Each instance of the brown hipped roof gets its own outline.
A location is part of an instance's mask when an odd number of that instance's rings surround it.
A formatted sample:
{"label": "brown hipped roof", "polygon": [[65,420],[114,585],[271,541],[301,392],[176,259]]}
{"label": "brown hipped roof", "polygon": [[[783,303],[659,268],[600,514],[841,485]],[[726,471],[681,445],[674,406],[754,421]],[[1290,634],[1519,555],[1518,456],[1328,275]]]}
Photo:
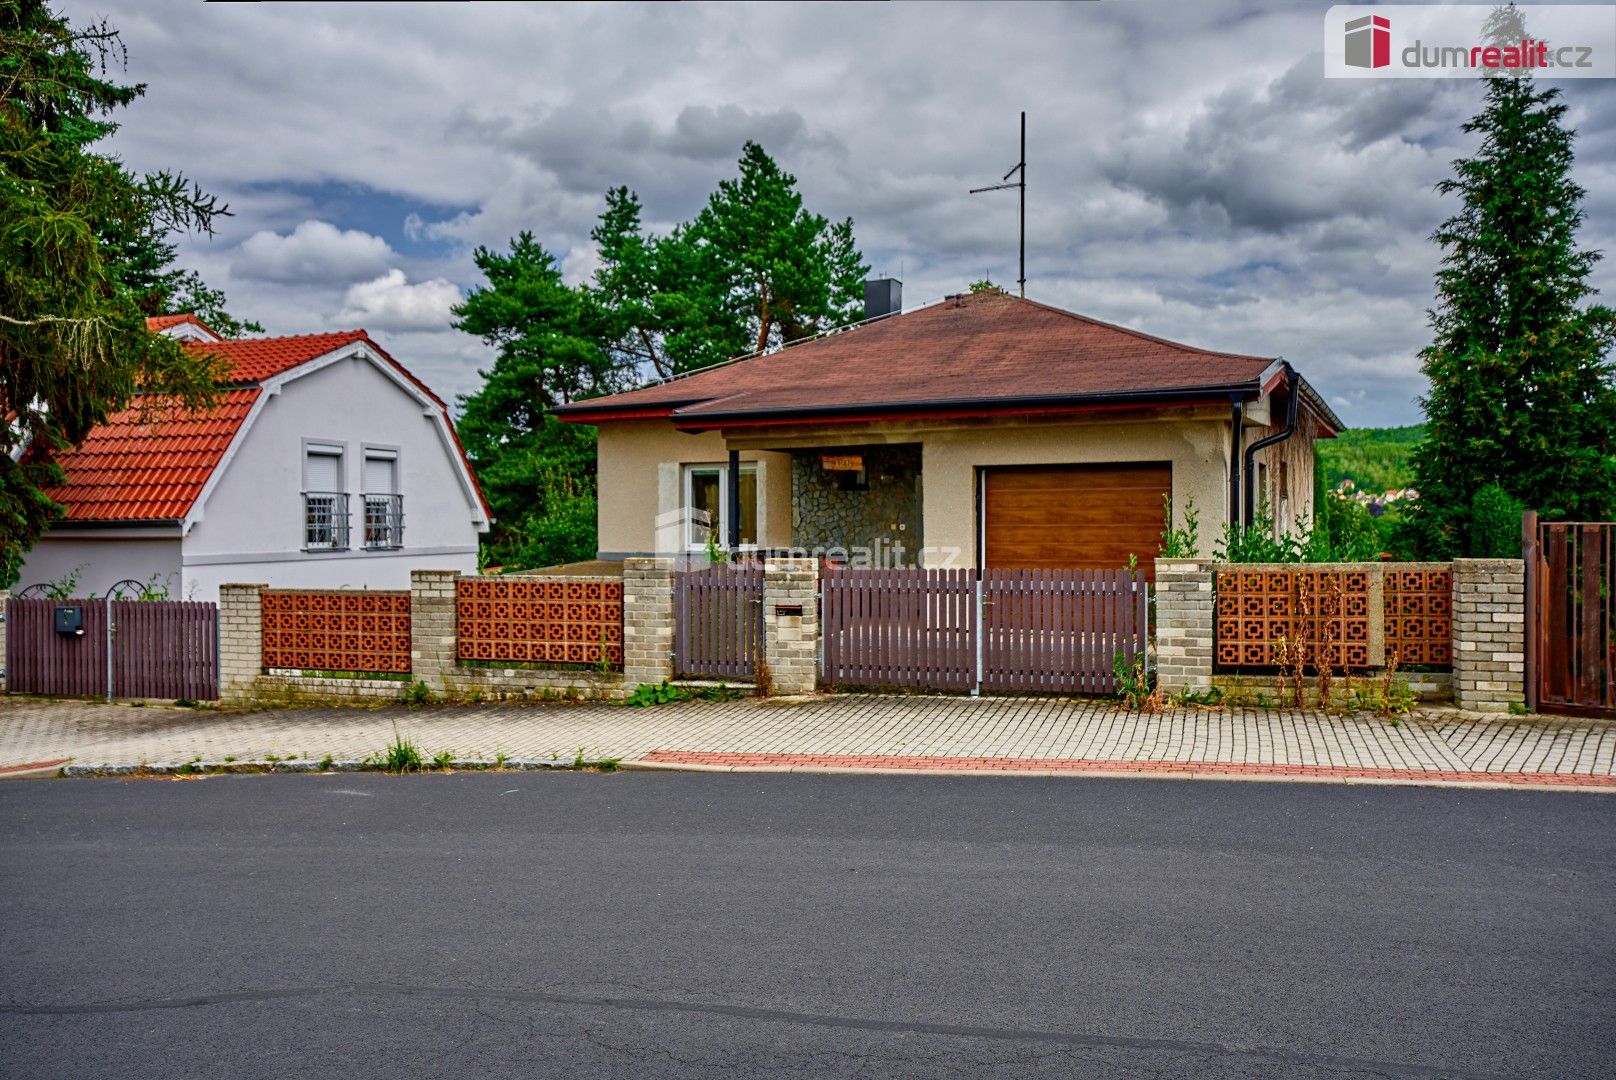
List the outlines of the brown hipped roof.
{"label": "brown hipped roof", "polygon": [[629,392],[557,407],[560,418],[578,422],[664,416],[683,426],[734,424],[784,417],[862,418],[874,413],[955,409],[988,412],[1062,404],[1185,401],[1231,394],[1254,398],[1281,365],[1276,358],[1223,353],[1184,345],[999,292],[984,292],[948,298],[937,304]]}

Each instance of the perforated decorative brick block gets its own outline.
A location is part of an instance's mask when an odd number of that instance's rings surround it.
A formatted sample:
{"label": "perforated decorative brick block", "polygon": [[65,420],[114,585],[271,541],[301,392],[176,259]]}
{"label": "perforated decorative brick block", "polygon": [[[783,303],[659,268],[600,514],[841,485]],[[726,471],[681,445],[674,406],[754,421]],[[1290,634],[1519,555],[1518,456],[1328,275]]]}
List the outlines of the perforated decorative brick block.
{"label": "perforated decorative brick block", "polygon": [[620,581],[465,578],[457,586],[457,656],[463,660],[502,661],[545,664],[598,665],[604,654],[608,668],[621,669],[623,662],[623,587]]}
{"label": "perforated decorative brick block", "polygon": [[1385,577],[1384,593],[1385,645],[1388,663],[1395,657],[1398,664],[1405,667],[1415,665],[1449,668],[1452,662],[1452,573],[1450,569],[1390,570]]}
{"label": "perforated decorative brick block", "polygon": [[409,592],[268,590],[262,593],[262,659],[265,669],[279,669],[408,674],[411,670],[411,601]]}
{"label": "perforated decorative brick block", "polygon": [[1332,667],[1338,670],[1360,670],[1369,666],[1368,571],[1297,568],[1257,570],[1221,569],[1215,572],[1215,665],[1220,669],[1273,669],[1284,659],[1284,646],[1302,642],[1311,658],[1326,654]]}

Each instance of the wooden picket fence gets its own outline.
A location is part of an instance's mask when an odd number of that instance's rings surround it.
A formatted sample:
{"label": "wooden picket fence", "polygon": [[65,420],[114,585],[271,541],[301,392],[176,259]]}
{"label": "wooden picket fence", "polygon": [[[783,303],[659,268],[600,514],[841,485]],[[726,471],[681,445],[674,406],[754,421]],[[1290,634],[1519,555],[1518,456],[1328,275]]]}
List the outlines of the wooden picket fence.
{"label": "wooden picket fence", "polygon": [[[88,600],[14,599],[6,601],[6,684],[10,692],[70,696],[102,696],[210,700],[218,697],[217,606],[211,603],[182,601]],[[77,606],[82,620],[83,635],[59,635],[54,628],[56,609]]]}
{"label": "wooden picket fence", "polygon": [[763,651],[763,604],[764,568],[761,562],[718,565],[675,571],[675,673],[682,677],[698,677],[752,679],[756,661]]}
{"label": "wooden picket fence", "polygon": [[1145,653],[1148,628],[1148,590],[1142,578],[1121,570],[986,569],[978,587],[975,571],[940,569],[849,569],[832,566],[822,577],[823,681],[828,685],[1026,693],[1111,693],[1116,689],[1114,662],[1119,653],[1129,665]]}

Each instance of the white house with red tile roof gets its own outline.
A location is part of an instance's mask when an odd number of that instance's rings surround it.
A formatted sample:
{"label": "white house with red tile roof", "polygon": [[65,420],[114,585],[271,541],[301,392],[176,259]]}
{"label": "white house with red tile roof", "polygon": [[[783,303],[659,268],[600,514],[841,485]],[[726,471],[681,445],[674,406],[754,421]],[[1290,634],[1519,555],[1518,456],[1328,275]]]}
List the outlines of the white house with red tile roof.
{"label": "white house with red tile roof", "polygon": [[78,595],[101,594],[123,579],[152,582],[176,599],[216,599],[222,582],[261,582],[276,587],[406,588],[412,568],[475,570],[479,534],[487,530],[491,516],[443,401],[360,330],[284,337],[223,340],[192,315],[148,319],[149,327],[219,356],[231,371],[216,408],[204,414],[164,409],[160,402],[139,401],[95,428],[79,447],[56,456],[66,481],[47,493],[66,509],[63,517],[28,554],[15,590],[78,575]]}

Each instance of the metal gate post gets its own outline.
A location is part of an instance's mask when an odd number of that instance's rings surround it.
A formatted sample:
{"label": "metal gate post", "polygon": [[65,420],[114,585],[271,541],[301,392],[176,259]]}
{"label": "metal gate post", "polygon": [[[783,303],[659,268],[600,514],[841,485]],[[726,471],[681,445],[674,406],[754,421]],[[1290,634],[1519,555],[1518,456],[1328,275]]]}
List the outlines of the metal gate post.
{"label": "metal gate post", "polygon": [[1527,711],[1535,714],[1538,704],[1538,636],[1541,625],[1537,596],[1540,585],[1537,574],[1539,553],[1537,512],[1529,510],[1523,512],[1522,527],[1524,574],[1524,694]]}
{"label": "metal gate post", "polygon": [[114,679],[113,640],[112,590],[109,590],[105,603],[105,656],[106,678],[106,701],[110,703],[113,699]]}

